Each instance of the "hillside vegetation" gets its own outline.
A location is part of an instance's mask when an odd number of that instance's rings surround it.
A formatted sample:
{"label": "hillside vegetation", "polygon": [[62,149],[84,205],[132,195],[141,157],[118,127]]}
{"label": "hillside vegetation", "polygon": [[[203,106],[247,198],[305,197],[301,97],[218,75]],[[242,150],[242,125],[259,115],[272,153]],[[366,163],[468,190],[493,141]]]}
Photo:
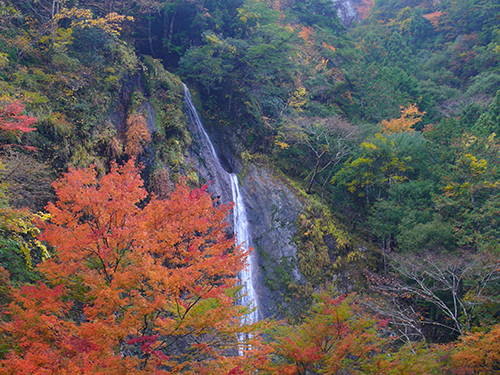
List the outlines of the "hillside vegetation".
{"label": "hillside vegetation", "polygon": [[[3,318],[0,328],[0,373],[131,373],[255,374],[380,373],[488,374],[499,370],[498,352],[500,272],[498,262],[500,193],[500,6],[495,0],[395,0],[355,1],[363,21],[344,26],[329,0],[124,0],[120,1],[16,0],[0,2],[0,301]],[[241,165],[259,163],[274,171],[304,202],[295,237],[298,267],[307,281],[300,286],[292,282],[285,262],[269,282],[283,291],[291,302],[282,322],[267,321],[247,326],[240,321],[246,310],[236,304],[235,276],[244,264],[224,223],[228,208],[210,200],[189,160],[190,135],[186,127],[182,81],[192,88],[210,133],[231,134]]]}

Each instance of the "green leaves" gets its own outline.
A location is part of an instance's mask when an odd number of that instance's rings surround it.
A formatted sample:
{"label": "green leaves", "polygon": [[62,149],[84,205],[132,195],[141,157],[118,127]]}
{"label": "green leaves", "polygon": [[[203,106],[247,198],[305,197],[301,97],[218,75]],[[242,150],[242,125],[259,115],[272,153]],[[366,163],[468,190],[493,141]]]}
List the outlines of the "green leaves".
{"label": "green leaves", "polygon": [[332,182],[338,184],[345,186],[350,192],[364,198],[368,204],[377,198],[386,197],[387,192],[393,184],[397,184],[406,181],[412,176],[414,172],[412,155],[414,151],[412,148],[421,146],[420,142],[414,142],[410,139],[406,140],[410,136],[404,132],[399,135],[385,136],[381,134],[377,134],[369,141],[363,142],[360,146],[360,151],[361,155],[356,159],[352,159],[346,162],[341,170],[334,175]]}

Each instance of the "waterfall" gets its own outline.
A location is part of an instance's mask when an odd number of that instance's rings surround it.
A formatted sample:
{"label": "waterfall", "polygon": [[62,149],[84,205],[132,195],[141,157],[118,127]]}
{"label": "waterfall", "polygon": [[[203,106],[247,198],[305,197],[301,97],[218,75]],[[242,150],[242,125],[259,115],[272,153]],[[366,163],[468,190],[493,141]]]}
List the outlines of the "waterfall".
{"label": "waterfall", "polygon": [[[208,135],[205,130],[191,98],[190,92],[186,85],[184,85],[185,95],[185,99],[188,109],[189,119],[201,135],[200,142],[203,142],[202,148],[204,147],[208,149],[215,163],[214,168],[217,169],[216,173],[223,178],[230,184],[234,206],[233,210],[234,224],[234,229],[237,245],[242,245],[243,249],[247,251],[250,240],[248,229],[248,222],[245,208],[240,190],[237,176],[233,173],[228,173],[223,169],[214,147]],[[253,273],[255,257],[252,252],[248,258],[244,269],[240,272],[239,277],[243,286],[240,301],[243,305],[248,306],[252,311],[244,317],[243,323],[250,324],[258,321],[257,300],[257,296],[253,284]]]}
{"label": "waterfall", "polygon": [[[242,246],[247,250],[250,238],[248,231],[248,223],[245,208],[239,188],[237,175],[233,174],[229,174],[231,182],[231,188],[234,204],[233,214],[234,218],[234,231],[236,236],[237,244]],[[249,306],[254,309],[244,317],[244,323],[250,324],[258,321],[257,298],[253,284],[254,255],[252,252],[248,258],[245,268],[241,271],[239,276],[244,287],[244,293],[241,299],[243,305]]]}

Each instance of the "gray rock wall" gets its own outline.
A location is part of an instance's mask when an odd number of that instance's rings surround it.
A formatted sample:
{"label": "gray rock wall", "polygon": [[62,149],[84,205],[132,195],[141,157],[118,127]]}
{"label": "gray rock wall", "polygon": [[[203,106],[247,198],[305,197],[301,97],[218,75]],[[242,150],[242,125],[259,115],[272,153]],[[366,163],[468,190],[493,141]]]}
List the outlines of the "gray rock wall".
{"label": "gray rock wall", "polygon": [[[250,246],[254,249],[257,262],[253,284],[258,296],[259,318],[265,318],[279,315],[278,307],[286,306],[282,290],[269,288],[267,281],[276,277],[274,272],[278,265],[286,265],[286,271],[296,284],[301,284],[306,281],[297,269],[297,248],[293,240],[296,230],[297,218],[302,209],[302,205],[292,191],[287,187],[266,168],[258,165],[250,164],[243,166],[238,158],[234,156],[238,147],[236,139],[233,135],[227,133],[221,134],[213,133],[208,129],[209,135],[224,169],[228,172],[239,174],[240,187],[244,198],[251,240]],[[193,138],[193,142],[190,152],[191,161],[197,170],[203,183],[210,181],[208,191],[219,199],[221,203],[229,203],[232,199],[231,190],[225,179],[224,172],[208,151],[200,132],[191,124],[187,124]],[[234,222],[230,216],[229,223]]]}
{"label": "gray rock wall", "polygon": [[350,26],[354,22],[359,22],[360,20],[359,14],[358,14],[356,5],[359,3],[359,0],[331,0],[334,6],[337,10],[338,15],[342,22],[346,26]]}
{"label": "gray rock wall", "polygon": [[243,191],[252,240],[252,245],[257,256],[257,266],[258,270],[256,283],[254,285],[260,298],[259,303],[262,317],[279,315],[278,306],[286,306],[283,296],[283,291],[270,289],[265,281],[276,278],[275,269],[281,264],[286,264],[287,271],[295,283],[300,284],[306,282],[297,267],[297,248],[293,240],[296,230],[297,218],[302,209],[302,205],[293,192],[289,189],[267,169],[253,165],[248,165],[243,182]]}

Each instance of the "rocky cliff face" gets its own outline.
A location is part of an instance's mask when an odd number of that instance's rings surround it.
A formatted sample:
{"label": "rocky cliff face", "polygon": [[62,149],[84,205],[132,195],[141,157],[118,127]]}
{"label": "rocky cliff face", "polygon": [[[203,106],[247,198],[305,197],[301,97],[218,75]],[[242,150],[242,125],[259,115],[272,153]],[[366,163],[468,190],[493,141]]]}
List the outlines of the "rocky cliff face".
{"label": "rocky cliff face", "polygon": [[[295,195],[276,177],[267,168],[250,163],[244,165],[233,155],[238,155],[238,143],[233,134],[226,132],[214,132],[207,128],[212,143],[216,151],[220,164],[218,164],[207,150],[207,146],[198,130],[191,124],[187,124],[193,138],[193,143],[190,150],[191,160],[198,172],[202,182],[210,182],[208,190],[223,203],[229,203],[232,199],[231,191],[223,175],[227,172],[239,174],[240,189],[242,193],[248,220],[248,228],[251,238],[250,245],[254,250],[255,258],[253,287],[256,291],[258,302],[260,319],[275,316],[281,316],[280,309],[287,308],[287,304],[283,291],[278,287],[270,288],[270,280],[276,280],[276,269],[286,270],[286,277],[297,284],[302,284],[306,281],[297,269],[297,247],[293,240],[297,229],[296,224],[299,213],[303,210],[302,205]],[[231,217],[229,223],[233,222]]]}
{"label": "rocky cliff face", "polygon": [[250,231],[252,235],[252,245],[256,252],[257,267],[259,271],[256,275],[257,292],[260,297],[260,305],[262,317],[281,316],[280,309],[287,309],[287,302],[284,295],[284,291],[277,287],[271,288],[270,284],[282,283],[276,270],[280,269],[286,271],[286,278],[297,284],[302,284],[306,282],[304,278],[300,273],[297,266],[297,247],[294,239],[297,229],[296,225],[298,216],[303,209],[302,205],[292,191],[288,188],[266,168],[247,164],[245,176],[243,180],[243,189]]}
{"label": "rocky cliff face", "polygon": [[361,1],[357,0],[332,0],[333,6],[337,9],[338,15],[342,22],[346,26],[350,26],[354,22],[360,22],[360,17],[357,8]]}
{"label": "rocky cliff face", "polygon": [[337,9],[338,15],[342,22],[345,26],[349,26],[353,24],[353,22],[359,22],[365,18],[369,17],[371,10],[375,4],[375,0],[331,0],[333,6]]}

